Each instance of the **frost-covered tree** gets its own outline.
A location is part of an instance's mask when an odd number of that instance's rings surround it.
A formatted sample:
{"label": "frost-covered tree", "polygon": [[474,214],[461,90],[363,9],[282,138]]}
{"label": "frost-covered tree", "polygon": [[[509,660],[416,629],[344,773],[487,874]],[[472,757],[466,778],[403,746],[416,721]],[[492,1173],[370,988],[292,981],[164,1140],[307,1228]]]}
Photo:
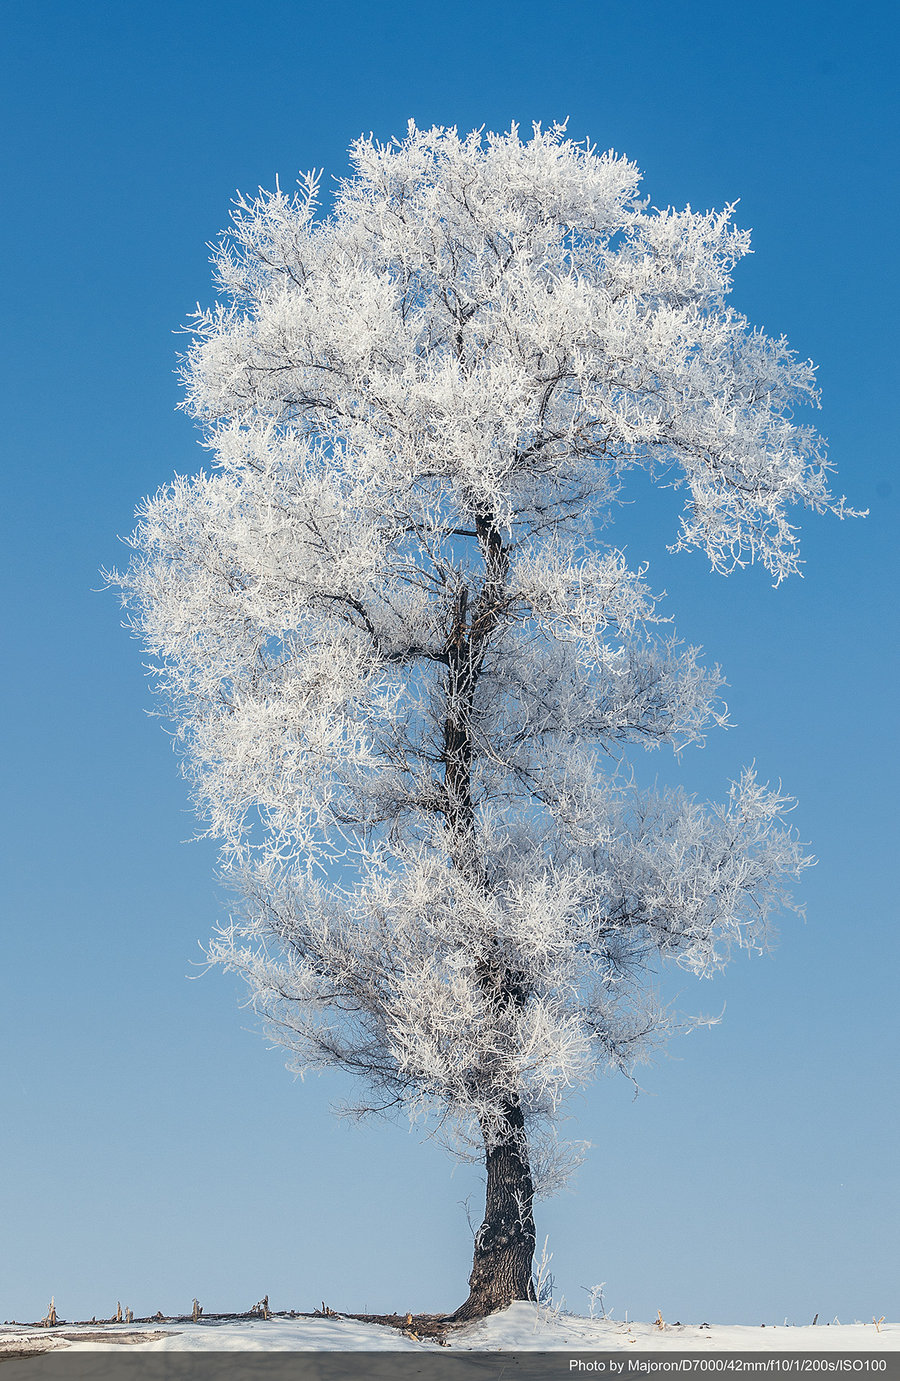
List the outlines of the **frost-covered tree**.
{"label": "frost-covered tree", "polygon": [[565,1095],[608,1066],[628,1071],[665,1023],[648,992],[647,968],[661,957],[703,976],[722,965],[732,947],[760,945],[769,913],[807,860],[780,818],[786,801],[745,774],[723,805],[702,807],[681,793],[642,794],[626,770],[628,745],[695,744],[722,716],[719,676],[662,628],[643,575],[596,535],[626,470],[638,465],[687,490],[678,548],[700,547],[720,572],[757,558],[780,580],[798,565],[791,505],[833,510],[820,439],[793,419],[795,404],[816,400],[812,367],[725,305],[732,268],[749,247],[730,212],[654,211],[637,199],[639,172],[626,159],[569,141],[562,127],[496,136],[411,127],[402,142],[358,141],[329,215],[317,214],[317,179],[240,201],[215,258],[220,305],[197,316],[184,369],[188,410],[202,422],[213,463],[205,473],[176,481],[143,504],[123,596],[154,660],[208,833],[223,842],[223,871],[242,901],[212,942],[211,957],[246,976],[256,1008],[298,1069],[336,1065],[361,1077],[363,1109],[426,1115],[485,1157],[488,1196],[462,1319],[532,1296],[533,1204],[548,1136]]}

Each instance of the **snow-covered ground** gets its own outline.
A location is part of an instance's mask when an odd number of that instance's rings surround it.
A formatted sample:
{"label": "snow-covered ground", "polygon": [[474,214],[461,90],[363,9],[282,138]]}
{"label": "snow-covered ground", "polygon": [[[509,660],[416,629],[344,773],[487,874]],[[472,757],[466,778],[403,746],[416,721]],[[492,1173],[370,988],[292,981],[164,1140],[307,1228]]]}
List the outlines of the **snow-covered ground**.
{"label": "snow-covered ground", "polygon": [[[748,1326],[630,1323],[537,1311],[533,1305],[519,1302],[501,1313],[449,1333],[446,1341],[452,1349],[486,1351],[636,1352],[651,1351],[705,1352],[784,1351],[849,1352],[900,1351],[900,1324],[875,1323],[752,1327]],[[127,1341],[145,1351],[434,1351],[440,1346],[432,1340],[417,1340],[389,1327],[336,1317],[193,1323],[166,1325],[153,1324],[74,1328],[62,1325],[52,1331],[22,1327],[0,1327],[0,1355],[26,1340],[79,1350],[106,1350]],[[148,1334],[146,1342],[139,1342],[135,1335]]]}

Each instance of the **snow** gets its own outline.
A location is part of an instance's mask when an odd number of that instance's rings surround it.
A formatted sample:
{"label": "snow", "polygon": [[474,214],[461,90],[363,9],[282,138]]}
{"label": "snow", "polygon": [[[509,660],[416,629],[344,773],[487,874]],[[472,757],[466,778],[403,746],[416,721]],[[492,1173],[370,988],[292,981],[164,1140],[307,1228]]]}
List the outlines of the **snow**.
{"label": "snow", "polygon": [[647,1351],[867,1351],[900,1349],[900,1324],[881,1324],[879,1333],[873,1324],[813,1326],[772,1326],[665,1324],[600,1320],[544,1310],[523,1302],[468,1327],[455,1345],[481,1350],[598,1351],[610,1352]]}
{"label": "snow", "polygon": [[[717,1353],[722,1352],[853,1352],[900,1351],[900,1323],[867,1323],[791,1326],[665,1324],[593,1319],[541,1309],[524,1301],[488,1318],[449,1332],[449,1348],[468,1351],[653,1352]],[[52,1331],[19,1326],[0,1329],[0,1354],[27,1339],[77,1351],[105,1351],[138,1334],[148,1333],[148,1342],[138,1345],[142,1351],[270,1351],[315,1352],[436,1351],[439,1343],[415,1339],[387,1326],[338,1317],[183,1323],[165,1328],[157,1324],[112,1326],[102,1329],[109,1342],[100,1341],[98,1326],[90,1325],[80,1329],[63,1325]]]}

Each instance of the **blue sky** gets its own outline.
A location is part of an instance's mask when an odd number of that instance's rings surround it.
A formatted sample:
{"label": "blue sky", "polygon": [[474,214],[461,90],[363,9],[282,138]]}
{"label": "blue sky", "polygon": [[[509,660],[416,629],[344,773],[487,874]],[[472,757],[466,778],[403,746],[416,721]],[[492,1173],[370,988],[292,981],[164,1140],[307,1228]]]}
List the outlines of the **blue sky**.
{"label": "blue sky", "polygon": [[415,4],[198,2],[78,6],[39,0],[5,15],[3,264],[6,488],[3,547],[6,909],[1,1019],[0,1318],[40,1318],[52,1293],[67,1319],[111,1312],[118,1298],[138,1312],[245,1308],[268,1292],[274,1308],[448,1309],[464,1298],[472,1248],[462,1200],[480,1217],[479,1177],[403,1126],[344,1124],[329,1115],[340,1077],[294,1082],[238,1009],[238,985],[192,967],[226,901],[216,890],[212,847],[192,843],[186,794],[112,595],[100,592],[99,566],[117,562],[139,497],[201,461],[193,425],[175,410],[177,330],[197,301],[211,300],[206,245],[226,223],[230,197],[314,166],[341,175],[348,142],[360,132],[403,133],[407,121],[499,128],[569,117],[570,131],[636,160],[654,205],[716,206],[740,197],[738,222],[753,229],[755,254],[739,268],[734,304],[820,364],[821,418],[845,490],[865,521],[804,520],[805,577],[774,591],[761,570],[714,578],[699,557],[669,557],[677,501],[636,488],[615,535],[668,594],[680,631],[725,669],[735,728],[678,763],[654,759],[659,775],[714,798],[748,760],[799,798],[795,822],[821,861],[803,884],[807,923],[786,918],[774,954],[735,965],[712,985],[670,984],[686,1011],[726,1009],[723,1024],[680,1040],[641,1079],[645,1094],[609,1079],[575,1102],[572,1132],[594,1145],[570,1192],[540,1208],[559,1293],[577,1310],[598,1281],[617,1316],[748,1323],[898,1317],[896,801],[896,596],[897,20],[887,3],[571,3],[556,12],[531,0]]}

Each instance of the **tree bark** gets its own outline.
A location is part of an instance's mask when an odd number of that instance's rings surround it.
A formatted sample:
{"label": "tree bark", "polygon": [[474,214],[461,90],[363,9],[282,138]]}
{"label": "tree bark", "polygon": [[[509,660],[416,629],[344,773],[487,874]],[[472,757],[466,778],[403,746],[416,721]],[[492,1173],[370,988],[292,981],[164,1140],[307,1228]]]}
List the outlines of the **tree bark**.
{"label": "tree bark", "polygon": [[533,1214],[533,1185],[524,1130],[524,1119],[517,1101],[506,1105],[504,1122],[498,1138],[486,1139],[485,1159],[487,1175],[485,1218],[476,1236],[469,1297],[452,1315],[453,1322],[475,1319],[505,1308],[515,1300],[535,1300],[532,1272],[536,1238]]}
{"label": "tree bark", "polygon": [[[443,743],[445,815],[452,839],[452,864],[469,882],[487,893],[490,888],[477,846],[472,776],[475,747],[472,728],[476,688],[488,640],[503,615],[508,559],[500,531],[490,515],[476,515],[476,532],[485,564],[485,580],[473,601],[465,584],[459,589],[445,648],[448,673]],[[469,1296],[452,1317],[456,1321],[478,1318],[507,1307],[514,1300],[535,1300],[532,1271],[535,1244],[532,1179],[522,1112],[517,1096],[511,1096],[504,1104],[500,1127],[483,1125],[487,1179],[485,1217],[476,1237]],[[481,983],[490,1002],[505,1005],[523,1001],[516,975],[508,973],[490,952],[477,956]]]}

